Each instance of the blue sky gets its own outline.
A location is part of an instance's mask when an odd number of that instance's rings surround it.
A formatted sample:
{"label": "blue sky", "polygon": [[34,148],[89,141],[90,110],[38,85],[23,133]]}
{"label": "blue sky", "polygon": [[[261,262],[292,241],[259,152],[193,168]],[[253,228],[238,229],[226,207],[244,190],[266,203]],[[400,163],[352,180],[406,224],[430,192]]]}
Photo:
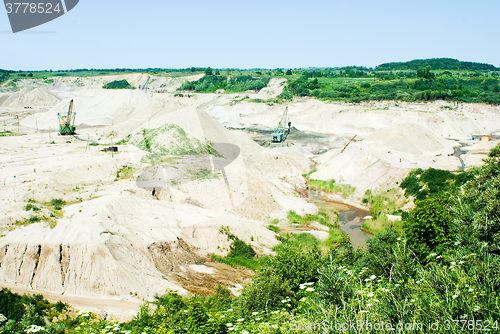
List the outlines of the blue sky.
{"label": "blue sky", "polygon": [[385,62],[442,57],[488,63],[500,67],[499,18],[500,0],[453,1],[447,0],[385,0],[275,1],[271,0],[237,1],[216,0],[208,1],[189,0],[179,1],[80,0],[79,4],[70,12],[55,20],[25,32],[12,34],[6,12],[0,13],[0,68],[28,70],[90,68],[146,68],[150,67],[173,68],[195,67],[232,68],[263,68],[330,67],[355,65],[372,67]]}

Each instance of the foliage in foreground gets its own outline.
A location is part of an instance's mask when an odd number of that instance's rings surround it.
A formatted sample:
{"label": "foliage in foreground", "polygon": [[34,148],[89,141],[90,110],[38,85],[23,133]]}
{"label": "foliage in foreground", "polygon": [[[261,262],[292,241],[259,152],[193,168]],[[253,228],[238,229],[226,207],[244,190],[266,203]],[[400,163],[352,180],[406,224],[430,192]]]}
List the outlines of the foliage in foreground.
{"label": "foliage in foreground", "polygon": [[[106,333],[111,332],[140,333],[285,333],[299,329],[306,333],[333,333],[410,332],[423,333],[434,332],[449,333],[478,332],[480,327],[497,333],[500,328],[500,277],[498,200],[500,189],[500,146],[491,151],[485,165],[469,171],[474,177],[462,186],[463,192],[442,192],[440,198],[430,198],[417,202],[417,206],[403,222],[403,230],[392,228],[384,230],[368,241],[366,249],[353,250],[348,242],[341,251],[323,254],[314,243],[307,251],[301,245],[286,238],[275,250],[276,256],[264,258],[253,282],[245,286],[240,297],[232,297],[226,288],[219,286],[215,295],[208,297],[200,296],[180,297],[174,291],[156,298],[155,302],[144,304],[138,314],[130,322],[120,323],[101,320],[88,312],[77,315],[52,317],[46,316],[56,306],[42,306],[5,292],[0,294],[1,332],[17,333],[37,331],[51,333]],[[429,238],[415,233],[435,232]]]}

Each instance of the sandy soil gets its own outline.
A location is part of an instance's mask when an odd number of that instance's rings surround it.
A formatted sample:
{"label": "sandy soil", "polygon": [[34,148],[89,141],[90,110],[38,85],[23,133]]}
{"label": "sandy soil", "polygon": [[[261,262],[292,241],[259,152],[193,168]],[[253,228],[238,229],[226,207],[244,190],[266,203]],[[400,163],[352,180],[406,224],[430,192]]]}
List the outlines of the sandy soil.
{"label": "sandy soil", "polygon": [[[114,91],[101,89],[103,83],[125,78],[135,87],[141,86],[149,76],[144,74],[84,78],[60,77],[52,81],[23,80],[17,83],[23,90],[15,92],[0,88],[0,126],[24,136],[0,137],[0,228],[0,285],[14,287],[19,291],[39,291],[54,299],[68,298],[74,306],[99,309],[118,316],[128,316],[139,306],[139,299],[130,298],[130,293],[146,300],[171,288],[183,294],[212,292],[220,281],[236,294],[252,276],[251,272],[239,271],[210,262],[209,254],[227,254],[230,242],[220,230],[223,225],[262,254],[269,254],[276,243],[275,234],[265,227],[275,218],[284,219],[290,209],[302,214],[317,212],[317,207],[296,193],[306,185],[302,174],[316,168],[311,177],[354,185],[357,192],[345,202],[359,205],[359,197],[368,189],[394,188],[410,169],[431,167],[455,170],[461,166],[458,158],[452,155],[456,146],[463,145],[465,167],[481,164],[486,152],[499,141],[480,142],[470,140],[475,135],[500,133],[500,107],[461,104],[456,110],[449,110],[445,102],[417,104],[379,102],[361,104],[325,103],[305,97],[282,105],[258,103],[236,102],[243,94],[195,94],[191,97],[174,97],[172,93],[186,80],[195,80],[200,77],[174,78],[152,77],[148,92],[139,89]],[[148,154],[133,145],[121,145],[116,155],[99,150],[129,135],[136,135],[144,129],[155,129],[165,124],[175,124],[202,143],[229,143],[239,148],[237,158],[214,176],[206,178],[188,177],[193,170],[207,163],[206,157],[169,158],[157,165],[155,172],[162,173],[163,180],[153,197],[151,189],[140,186],[136,179],[152,168],[145,158]],[[78,138],[57,136],[57,113],[66,113],[70,99],[74,100]],[[285,143],[271,145],[265,140],[279,121],[286,106],[294,129]],[[59,218],[23,226],[18,223],[36,215],[49,216],[53,210],[49,202],[59,197],[67,202]],[[282,91],[283,81],[272,80],[267,88],[258,93],[243,93],[253,98],[272,98]],[[24,209],[30,198],[42,211],[35,213]],[[326,237],[325,231],[318,230],[313,233],[320,238]],[[125,165],[131,172],[127,175],[122,171]],[[355,134],[353,142],[340,151]],[[101,146],[88,146],[93,141]]]}

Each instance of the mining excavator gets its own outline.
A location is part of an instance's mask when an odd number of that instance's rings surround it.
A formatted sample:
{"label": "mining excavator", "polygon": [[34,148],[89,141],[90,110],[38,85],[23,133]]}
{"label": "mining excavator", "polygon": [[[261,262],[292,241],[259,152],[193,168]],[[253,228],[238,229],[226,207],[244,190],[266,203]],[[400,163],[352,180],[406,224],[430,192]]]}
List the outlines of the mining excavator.
{"label": "mining excavator", "polygon": [[[285,111],[278,125],[274,130],[274,131],[271,135],[271,141],[274,142],[284,142],[287,138],[290,132],[291,125],[291,121],[287,123],[287,119],[288,107],[286,107]],[[286,127],[288,124],[288,130]]]}
{"label": "mining excavator", "polygon": [[68,113],[66,114],[57,113],[59,120],[59,131],[60,135],[74,135],[76,129],[74,125],[75,118],[76,114],[73,110],[73,99],[72,99],[69,106]]}

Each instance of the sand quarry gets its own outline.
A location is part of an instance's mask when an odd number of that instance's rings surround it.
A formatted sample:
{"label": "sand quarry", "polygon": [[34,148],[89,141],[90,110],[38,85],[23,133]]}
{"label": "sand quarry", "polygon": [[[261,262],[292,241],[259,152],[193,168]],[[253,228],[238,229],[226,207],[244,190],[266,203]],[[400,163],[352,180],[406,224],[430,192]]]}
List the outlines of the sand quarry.
{"label": "sand quarry", "polygon": [[[275,234],[266,227],[273,218],[284,219],[290,209],[302,214],[316,212],[316,207],[296,191],[307,187],[302,174],[317,168],[311,178],[329,180],[356,186],[356,193],[344,201],[358,206],[366,189],[381,190],[392,188],[413,168],[438,168],[456,171],[463,165],[454,153],[461,147],[465,168],[481,164],[488,150],[496,145],[500,129],[500,107],[442,102],[415,104],[383,102],[357,104],[329,103],[303,98],[279,105],[235,101],[245,96],[262,99],[274,97],[282,91],[284,81],[274,79],[260,93],[218,94],[194,94],[190,97],[173,96],[184,80],[197,80],[199,76],[177,78],[153,77],[148,90],[104,90],[101,85],[112,80],[127,79],[135,88],[144,83],[148,74],[82,78],[56,77],[53,81],[25,80],[16,83],[22,90],[15,92],[0,87],[0,126],[5,130],[24,135],[0,137],[0,285],[19,292],[44,293],[48,299],[68,301],[77,307],[124,317],[135,314],[141,302],[170,289],[183,294],[213,292],[219,282],[228,286],[235,295],[254,274],[248,270],[237,270],[210,260],[210,254],[226,255],[230,243],[220,227],[226,226],[241,239],[253,246],[259,254],[269,254],[276,243]],[[164,156],[158,161],[151,160],[149,153],[132,144],[120,145],[117,153],[102,152],[102,148],[131,135],[139,143],[142,130],[155,129],[166,125],[172,129],[156,140],[155,144],[176,147],[188,141],[190,147],[211,145],[232,158],[220,164],[207,155]],[[36,215],[49,217],[51,199],[63,199],[66,203],[59,217],[23,226],[19,225],[35,213],[24,210],[29,199],[41,210]],[[77,137],[58,136],[57,112],[66,113],[72,98],[75,106]],[[281,144],[269,144],[269,134],[279,121],[286,106],[293,126],[289,139]],[[476,135],[492,135],[492,141],[471,140]],[[140,175],[150,175],[151,184],[140,183]],[[345,150],[341,150],[353,135],[357,136]]]}

